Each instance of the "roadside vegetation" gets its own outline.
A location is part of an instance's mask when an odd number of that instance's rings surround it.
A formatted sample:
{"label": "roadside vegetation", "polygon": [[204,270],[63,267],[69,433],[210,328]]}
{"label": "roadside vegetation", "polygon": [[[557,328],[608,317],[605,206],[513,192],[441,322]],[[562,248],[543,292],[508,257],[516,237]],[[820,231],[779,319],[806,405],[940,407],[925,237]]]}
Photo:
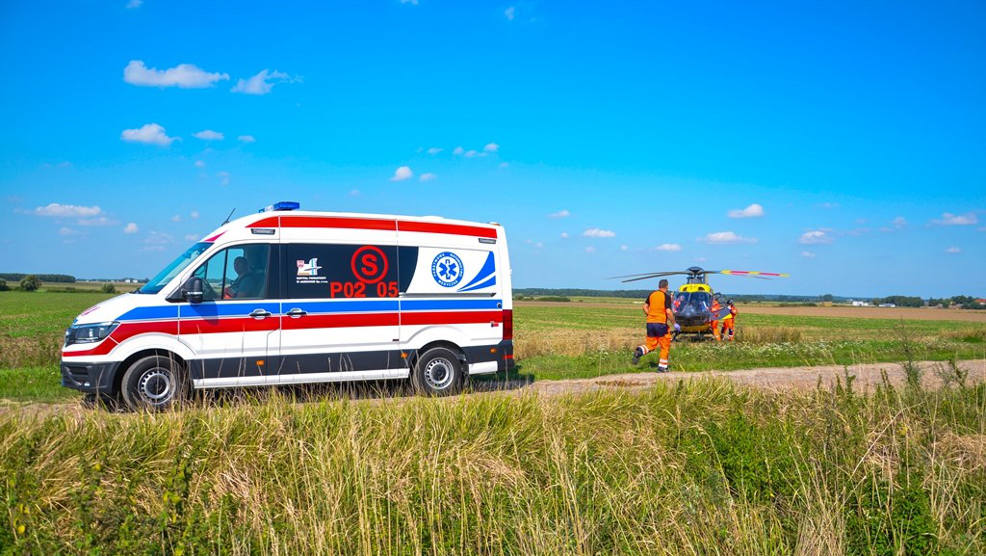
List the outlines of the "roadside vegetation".
{"label": "roadside vegetation", "polygon": [[8,510],[0,520],[0,546],[14,553],[106,552],[229,553],[636,553],[969,554],[986,552],[986,385],[965,385],[958,374],[938,391],[884,386],[866,396],[854,391],[850,375],[834,388],[781,394],[737,389],[725,382],[699,381],[658,386],[643,393],[597,392],[551,397],[494,393],[446,399],[385,398],[373,404],[333,399],[301,404],[274,392],[249,401],[159,414],[121,415],[98,411],[0,411],[0,495]]}

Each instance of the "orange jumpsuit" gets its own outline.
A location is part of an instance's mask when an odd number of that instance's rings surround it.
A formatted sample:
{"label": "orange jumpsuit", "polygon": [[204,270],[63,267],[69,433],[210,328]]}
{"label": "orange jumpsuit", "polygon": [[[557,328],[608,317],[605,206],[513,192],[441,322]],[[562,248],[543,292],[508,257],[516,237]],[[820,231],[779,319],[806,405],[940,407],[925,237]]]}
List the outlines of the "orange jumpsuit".
{"label": "orange jumpsuit", "polygon": [[721,306],[718,300],[714,299],[710,310],[713,317],[710,322],[713,335],[716,341],[720,341],[721,337],[718,326],[719,322],[718,317],[718,313],[721,309]]}
{"label": "orange jumpsuit", "polygon": [[727,337],[729,341],[733,341],[735,332],[735,320],[737,313],[735,306],[730,306],[730,313],[725,316],[722,320],[723,323],[721,333],[723,336]]}
{"label": "orange jumpsuit", "polygon": [[669,293],[659,290],[651,293],[646,299],[647,308],[645,344],[638,347],[634,356],[638,358],[660,347],[659,370],[664,371],[668,369],[671,338],[671,332],[668,325],[666,310],[672,307],[671,297]]}

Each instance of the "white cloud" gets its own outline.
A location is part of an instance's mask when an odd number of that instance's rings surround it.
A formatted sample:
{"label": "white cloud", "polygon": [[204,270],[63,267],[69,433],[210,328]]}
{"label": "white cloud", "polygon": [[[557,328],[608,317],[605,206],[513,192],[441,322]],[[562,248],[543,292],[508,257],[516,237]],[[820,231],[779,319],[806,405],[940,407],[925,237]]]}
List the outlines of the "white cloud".
{"label": "white cloud", "polygon": [[207,129],[192,134],[197,138],[204,140],[223,140],[224,136],[221,132],[217,132],[213,130]]}
{"label": "white cloud", "polygon": [[504,10],[504,16],[505,16],[507,20],[511,21],[515,19],[516,14],[516,10],[515,6],[510,6]]}
{"label": "white cloud", "polygon": [[194,210],[190,212],[189,217],[192,219],[198,219],[200,215],[198,211]]}
{"label": "white cloud", "polygon": [[197,160],[196,162],[195,160],[194,166],[198,168],[202,168],[206,166],[206,163],[202,160]]}
{"label": "white cloud", "polygon": [[63,217],[92,217],[101,214],[101,210],[99,206],[93,206],[89,207],[85,206],[51,203],[43,207],[36,207],[33,213],[40,216]]}
{"label": "white cloud", "polygon": [[674,243],[663,243],[654,248],[659,251],[676,252],[681,250],[680,244]]}
{"label": "white cloud", "polygon": [[400,181],[408,179],[412,177],[413,173],[409,166],[399,166],[395,171],[393,175],[390,179],[390,181]]}
{"label": "white cloud", "polygon": [[225,171],[221,171],[216,174],[220,179],[220,185],[225,186],[229,185],[230,181],[230,173]]}
{"label": "white cloud", "polygon": [[434,180],[438,176],[436,174],[427,172],[420,175],[419,179],[422,183],[423,182]]}
{"label": "white cloud", "polygon": [[698,241],[700,241],[708,244],[728,244],[751,243],[755,243],[758,239],[742,237],[731,231],[726,231],[722,232],[709,233]]}
{"label": "white cloud", "polygon": [[582,235],[585,237],[604,238],[611,238],[616,236],[615,232],[608,230],[597,228],[589,228],[584,231]]}
{"label": "white cloud", "polygon": [[801,256],[807,258],[815,258],[815,253],[806,250],[801,252]]}
{"label": "white cloud", "polygon": [[971,212],[965,213],[967,214],[958,215],[946,212],[942,214],[942,218],[931,221],[935,224],[945,226],[974,225],[978,223],[978,218],[975,213]]}
{"label": "white cloud", "polygon": [[169,87],[176,86],[182,88],[205,88],[213,86],[217,81],[230,79],[227,73],[209,73],[191,64],[183,64],[164,70],[159,70],[146,67],[142,60],[131,60],[124,70],[124,81],[132,85],[143,86]]}
{"label": "white cloud", "polygon": [[593,246],[588,246],[585,248],[585,252],[589,254],[595,253],[596,252],[596,248]]}
{"label": "white cloud", "polygon": [[435,155],[443,151],[443,148],[435,147],[431,147],[426,150],[427,154],[431,155]]}
{"label": "white cloud", "polygon": [[78,222],[79,225],[88,226],[106,226],[113,225],[117,224],[117,222],[108,218],[105,216],[95,216],[97,217],[79,219]]}
{"label": "white cloud", "polygon": [[462,146],[457,146],[452,150],[453,155],[461,155],[465,152]]}
{"label": "white cloud", "polygon": [[247,143],[254,143],[256,140],[254,136],[250,135],[241,135],[237,138],[240,142]]}
{"label": "white cloud", "polygon": [[286,73],[264,69],[257,74],[247,79],[239,79],[235,86],[231,90],[231,92],[255,95],[264,95],[270,93],[273,87],[279,83],[291,83],[300,81],[299,77],[290,75]]}
{"label": "white cloud", "polygon": [[172,237],[167,234],[155,231],[151,231],[147,237],[143,241],[144,245],[143,250],[148,251],[164,251],[166,247],[172,243]]}
{"label": "white cloud", "polygon": [[165,128],[156,123],[149,123],[139,128],[123,130],[121,134],[121,140],[129,142],[134,142],[164,146],[168,146],[178,138],[166,136]]}
{"label": "white cloud", "polygon": [[143,0],[129,0],[125,7],[128,9],[134,9],[138,8],[143,4]]}
{"label": "white cloud", "polygon": [[802,234],[799,239],[799,243],[807,245],[818,244],[827,244],[832,243],[833,239],[825,230],[811,230]]}
{"label": "white cloud", "polygon": [[567,232],[563,232],[559,235],[562,239],[566,239],[569,238],[569,234]]}
{"label": "white cloud", "polygon": [[403,6],[403,4],[408,4],[416,6],[419,5],[419,0],[400,0],[400,2]]}
{"label": "white cloud", "polygon": [[953,246],[946,249],[945,252],[949,254],[957,254],[961,252],[961,249],[957,247]]}
{"label": "white cloud", "polygon": [[59,235],[68,237],[69,236],[76,236],[82,233],[78,231],[67,227],[62,227],[58,230]]}
{"label": "white cloud", "polygon": [[137,224],[133,222],[128,222],[122,231],[126,234],[133,234],[138,233],[139,229]]}
{"label": "white cloud", "polygon": [[181,221],[181,216],[177,214],[171,218],[171,221],[177,223]]}
{"label": "white cloud", "polygon": [[763,208],[760,204],[754,203],[743,209],[736,209],[728,211],[728,216],[731,218],[752,218],[761,217],[765,214]]}
{"label": "white cloud", "polygon": [[483,151],[493,153],[498,152],[500,146],[497,144],[492,142],[487,144],[483,147]]}
{"label": "white cloud", "polygon": [[623,251],[627,251],[629,248],[626,244],[622,244],[620,247],[620,250]]}
{"label": "white cloud", "polygon": [[556,219],[559,218],[564,218],[570,216],[570,211],[566,209],[563,209],[556,212],[549,214],[548,217]]}
{"label": "white cloud", "polygon": [[471,158],[482,154],[477,151],[472,149],[468,150],[464,153],[464,157]]}

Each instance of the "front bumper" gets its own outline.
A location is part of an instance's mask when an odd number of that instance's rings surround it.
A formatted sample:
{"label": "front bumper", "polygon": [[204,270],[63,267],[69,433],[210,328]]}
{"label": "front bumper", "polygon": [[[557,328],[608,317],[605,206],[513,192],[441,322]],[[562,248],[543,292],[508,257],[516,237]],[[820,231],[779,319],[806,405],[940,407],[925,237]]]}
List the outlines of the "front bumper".
{"label": "front bumper", "polygon": [[88,363],[63,360],[60,365],[62,378],[62,386],[89,393],[97,393],[111,395],[115,395],[115,380],[119,363],[114,362],[100,363]]}

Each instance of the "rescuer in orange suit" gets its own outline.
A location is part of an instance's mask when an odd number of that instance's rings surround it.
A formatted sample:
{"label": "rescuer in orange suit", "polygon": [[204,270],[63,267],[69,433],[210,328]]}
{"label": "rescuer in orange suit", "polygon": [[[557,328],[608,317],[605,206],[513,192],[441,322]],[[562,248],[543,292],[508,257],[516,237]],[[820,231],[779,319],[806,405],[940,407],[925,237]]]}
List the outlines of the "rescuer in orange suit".
{"label": "rescuer in orange suit", "polygon": [[712,315],[712,319],[710,322],[713,335],[716,341],[720,341],[721,337],[718,326],[719,324],[718,313],[722,308],[717,298],[713,298],[713,301],[710,310]]}
{"label": "rescuer in orange suit", "polygon": [[641,357],[660,347],[660,356],[658,372],[668,372],[671,337],[671,328],[674,324],[674,315],[672,309],[672,300],[668,291],[668,282],[665,278],[659,281],[659,289],[648,295],[643,306],[643,311],[646,316],[646,337],[645,344],[637,347],[634,353],[633,360],[634,365],[638,364]]}
{"label": "rescuer in orange suit", "polygon": [[721,335],[730,341],[734,341],[735,327],[735,321],[737,314],[736,308],[732,300],[726,301],[730,312],[722,318],[722,324]]}

